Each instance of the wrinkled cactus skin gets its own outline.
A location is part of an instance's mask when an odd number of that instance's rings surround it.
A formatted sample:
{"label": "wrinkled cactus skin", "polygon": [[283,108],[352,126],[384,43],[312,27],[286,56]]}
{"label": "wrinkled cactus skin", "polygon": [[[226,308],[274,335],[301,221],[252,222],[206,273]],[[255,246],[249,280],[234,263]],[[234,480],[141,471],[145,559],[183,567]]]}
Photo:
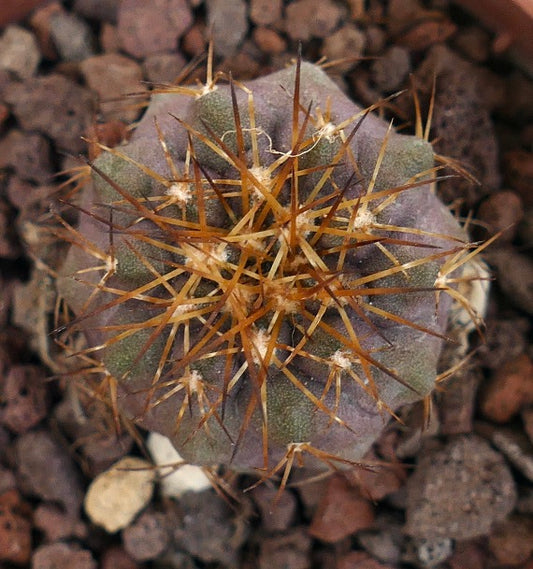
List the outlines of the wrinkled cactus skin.
{"label": "wrinkled cactus skin", "polygon": [[[427,396],[433,390],[452,298],[434,291],[440,268],[467,236],[427,183],[402,189],[407,183],[431,177],[434,157],[430,143],[391,131],[385,146],[389,126],[371,112],[362,120],[352,139],[348,139],[362,110],[346,97],[319,67],[302,62],[299,77],[295,66],[233,88],[221,83],[193,94],[177,89],[155,95],[128,143],[95,159],[91,183],[82,189],[79,227],[58,279],[59,293],[77,317],[70,328],[82,332],[105,373],[118,381],[118,409],[144,427],[167,435],[187,462],[202,465],[226,464],[237,470],[270,469],[284,459],[291,444],[303,443],[346,462],[360,460],[382,430],[394,409]],[[238,225],[245,216],[254,223],[254,238],[240,239],[250,229]],[[324,467],[316,454],[305,458],[305,466]],[[298,123],[293,121],[297,83],[299,87]],[[261,177],[276,160],[280,164],[268,177]]]}

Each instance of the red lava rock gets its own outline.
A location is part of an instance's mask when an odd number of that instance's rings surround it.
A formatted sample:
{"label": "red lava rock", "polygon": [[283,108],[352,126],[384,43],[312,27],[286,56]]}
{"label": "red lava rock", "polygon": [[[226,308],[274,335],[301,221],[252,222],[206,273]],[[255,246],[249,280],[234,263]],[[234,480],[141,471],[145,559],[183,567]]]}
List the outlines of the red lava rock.
{"label": "red lava rock", "polygon": [[485,440],[473,435],[469,436],[462,435],[452,439],[443,447],[420,453],[417,467],[407,482],[407,504],[405,532],[414,537],[432,540],[441,538],[466,539],[488,534],[494,522],[503,520],[513,509],[516,499],[516,492],[514,480],[502,456],[491,448]]}
{"label": "red lava rock", "polygon": [[490,55],[491,49],[491,38],[489,33],[485,30],[477,26],[473,26],[459,29],[453,40],[454,47],[469,59],[474,62],[481,63],[487,60]]}
{"label": "red lava rock", "polygon": [[50,20],[53,15],[65,11],[59,1],[53,1],[36,9],[30,17],[29,22],[35,33],[42,55],[47,59],[55,61],[59,57],[50,33]]}
{"label": "red lava rock", "polygon": [[386,496],[400,489],[405,481],[405,474],[401,466],[392,464],[386,465],[379,465],[371,469],[359,469],[354,472],[354,477],[360,487],[363,496],[372,501],[380,501]]}
{"label": "red lava rock", "polygon": [[40,546],[35,551],[32,557],[32,569],[97,569],[97,563],[94,559],[90,551],[82,549],[75,545],[63,543],[55,543],[53,544]]}
{"label": "red lava rock", "polygon": [[26,485],[30,492],[45,500],[59,502],[68,514],[77,519],[80,506],[83,499],[83,492],[78,473],[69,454],[45,431],[31,431],[18,437],[15,444],[18,472],[21,482]]}
{"label": "red lava rock", "polygon": [[374,514],[372,505],[367,499],[363,497],[358,489],[350,485],[344,476],[338,475],[333,475],[328,482],[326,491],[313,517],[309,530],[312,536],[329,543],[335,543],[359,530],[371,527],[374,521]]}
{"label": "red lava rock", "polygon": [[524,150],[515,150],[505,153],[504,158],[504,168],[507,180],[510,186],[518,192],[523,199],[525,204],[529,206],[533,205],[533,152],[528,152]]}
{"label": "red lava rock", "polygon": [[486,569],[486,555],[480,546],[472,542],[465,542],[457,541],[453,554],[447,559],[447,563],[450,567],[450,569]]}
{"label": "red lava rock", "polygon": [[0,6],[0,28],[11,22],[21,21],[36,7],[45,2],[45,0],[17,0],[17,2],[3,2]]}
{"label": "red lava rock", "polygon": [[258,27],[253,30],[253,38],[257,46],[264,52],[270,54],[282,54],[287,48],[287,43],[277,32],[269,28],[263,27]]}
{"label": "red lava rock", "polygon": [[451,379],[446,382],[443,391],[440,395],[438,408],[439,412],[440,426],[439,430],[441,435],[454,435],[471,432],[473,425],[473,417],[476,401],[477,389],[481,378],[479,372],[471,368],[467,364],[457,371]]}
{"label": "red lava rock", "polygon": [[274,532],[287,530],[293,521],[296,513],[297,503],[294,494],[289,491],[284,491],[278,496],[278,490],[266,484],[262,484],[254,489],[251,493],[251,497],[257,506],[260,512],[262,521],[262,525],[267,532]]}
{"label": "red lava rock", "polygon": [[297,528],[286,532],[282,535],[263,538],[260,543],[259,566],[260,569],[284,568],[297,569],[309,569],[311,565],[310,555],[311,551],[311,540],[303,528]]}
{"label": "red lava rock", "polygon": [[137,58],[142,58],[155,53],[175,50],[179,39],[192,23],[192,15],[186,0],[154,0],[150,2],[143,0],[122,0],[119,5],[118,12],[118,34],[123,49],[131,55]]}
{"label": "red lava rock", "polygon": [[184,34],[182,41],[182,48],[183,52],[193,57],[202,55],[206,51],[207,41],[205,35],[205,25],[197,22]]}
{"label": "red lava rock", "polygon": [[0,561],[5,561],[17,564],[25,564],[30,560],[32,543],[31,535],[31,522],[27,519],[28,513],[28,509],[22,501],[17,490],[13,489],[6,492],[0,495]]}
{"label": "red lava rock", "polygon": [[122,547],[118,546],[114,546],[105,551],[101,558],[101,569],[138,569],[139,565],[132,559]]}
{"label": "red lava rock", "polygon": [[250,18],[252,22],[259,26],[266,26],[274,23],[281,19],[282,15],[282,0],[251,0],[250,5]]}
{"label": "red lava rock", "polygon": [[116,53],[120,51],[120,41],[118,37],[118,32],[116,26],[107,22],[103,22],[100,32],[100,44],[104,53]]}
{"label": "red lava rock", "polygon": [[519,222],[522,220],[524,213],[522,200],[515,192],[507,190],[491,194],[480,206],[476,218],[484,224],[490,237],[500,231],[504,231],[498,238],[497,243],[508,242],[512,241],[516,234]]}
{"label": "red lava rock", "polygon": [[[17,485],[15,476],[13,472],[4,467],[0,465],[0,495],[4,494],[6,491],[10,490],[15,489]],[[1,449],[1,442],[0,447]]]}
{"label": "red lava rock", "polygon": [[489,539],[489,549],[496,559],[501,565],[510,565],[514,566],[526,562],[533,553],[533,518],[530,516],[524,516],[514,515],[508,519],[494,526]]}
{"label": "red lava rock", "polygon": [[362,551],[351,551],[351,552],[339,558],[335,569],[390,569],[388,565],[384,565],[376,560],[366,553]]}
{"label": "red lava rock", "polygon": [[145,511],[128,527],[122,531],[122,539],[125,551],[136,561],[142,562],[154,559],[162,555],[169,545],[170,535],[170,528],[167,527],[167,520],[164,514],[156,512]]}
{"label": "red lava rock", "polygon": [[178,76],[185,66],[186,62],[183,56],[178,53],[174,53],[170,54],[157,54],[147,57],[144,62],[143,67],[144,73],[147,80],[156,84],[166,83],[167,84],[172,83]]}
{"label": "red lava rock", "polygon": [[230,57],[235,53],[236,49],[246,35],[248,28],[248,24],[246,15],[247,7],[244,0],[207,0],[207,26],[211,30],[216,53],[224,57]]}
{"label": "red lava rock", "polygon": [[20,178],[43,183],[52,177],[52,167],[50,159],[50,145],[45,137],[37,133],[28,133],[12,128],[4,138],[0,140],[0,168],[12,167]]}
{"label": "red lava rock", "polygon": [[6,121],[9,116],[10,113],[8,108],[5,104],[1,103],[0,104],[0,129],[2,126]]}
{"label": "red lava rock", "polygon": [[23,128],[30,131],[36,130],[52,138],[59,148],[75,153],[83,151],[85,145],[81,138],[87,126],[87,122],[92,115],[93,103],[93,98],[89,91],[77,85],[72,81],[61,75],[55,74],[34,78],[30,82],[8,85],[4,93],[5,100],[13,106],[13,112]]}
{"label": "red lava rock", "polygon": [[346,58],[346,54],[349,54],[349,61],[341,62],[333,66],[333,70],[338,73],[345,73],[355,66],[358,62],[358,60],[363,54],[366,39],[365,34],[353,25],[347,24],[324,39],[322,50],[322,55],[328,58],[329,61],[333,61]]}
{"label": "red lava rock", "polygon": [[483,390],[481,405],[481,409],[484,415],[491,420],[500,423],[506,423],[527,404],[533,403],[533,363],[527,354],[523,354],[507,361],[502,367],[498,369]]}
{"label": "red lava rock", "polygon": [[106,122],[93,124],[87,131],[87,138],[91,141],[95,141],[95,144],[89,144],[89,159],[93,160],[103,151],[96,142],[100,143],[111,148],[117,146],[128,139],[129,133],[127,126],[123,121],[117,120],[111,120]]}
{"label": "red lava rock", "polygon": [[143,97],[126,97],[132,93],[143,93],[147,91],[146,86],[142,84],[143,74],[140,65],[131,59],[118,54],[111,53],[88,58],[81,62],[80,69],[88,86],[99,95],[100,108],[105,120],[123,120],[128,123],[135,120],[139,113],[138,105],[142,102]]}
{"label": "red lava rock", "polygon": [[0,422],[16,433],[24,433],[37,424],[46,416],[47,410],[45,378],[42,368],[29,365],[20,365],[11,367],[3,386],[1,398],[4,404],[0,412]]}
{"label": "red lava rock", "polygon": [[87,526],[79,520],[73,518],[60,509],[62,508],[50,503],[42,503],[35,509],[33,520],[34,526],[43,532],[48,542],[53,542],[73,537],[82,539],[87,537]]}
{"label": "red lava rock", "polygon": [[286,7],[286,18],[285,25],[287,34],[294,40],[307,41],[313,37],[326,38],[333,32],[337,25],[343,14],[341,8],[330,0],[297,0]]}
{"label": "red lava rock", "polygon": [[440,20],[424,21],[416,25],[410,30],[397,39],[398,43],[413,51],[422,51],[435,44],[440,43],[445,41],[456,32],[457,26],[447,19]]}
{"label": "red lava rock", "polygon": [[415,22],[419,21],[427,17],[428,13],[423,7],[419,0],[390,0],[388,3],[387,16],[386,21],[389,32],[394,36],[398,35]]}

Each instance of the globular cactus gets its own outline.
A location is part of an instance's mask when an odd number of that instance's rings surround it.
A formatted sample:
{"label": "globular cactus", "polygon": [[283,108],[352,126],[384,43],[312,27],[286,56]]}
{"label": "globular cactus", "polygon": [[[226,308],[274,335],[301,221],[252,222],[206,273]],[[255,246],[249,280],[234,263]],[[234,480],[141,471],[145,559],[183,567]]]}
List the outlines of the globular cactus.
{"label": "globular cactus", "polygon": [[360,460],[398,407],[427,397],[435,386],[438,358],[444,341],[452,300],[464,301],[452,283],[460,276],[462,260],[472,253],[463,230],[430,188],[436,172],[432,146],[422,138],[397,134],[377,116],[356,106],[316,65],[300,63],[246,84],[209,79],[205,85],[172,87],[155,95],[127,145],[103,151],[91,166],[91,183],[82,189],[79,225],[75,228],[64,222],[64,237],[72,243],[58,279],[58,291],[74,314],[66,329],[84,334],[88,346],[79,356],[110,385],[115,407],[140,425],[168,436],[186,461],[200,465],[225,464],[237,470],[261,470],[265,476],[288,469],[296,459],[309,467],[341,467]]}

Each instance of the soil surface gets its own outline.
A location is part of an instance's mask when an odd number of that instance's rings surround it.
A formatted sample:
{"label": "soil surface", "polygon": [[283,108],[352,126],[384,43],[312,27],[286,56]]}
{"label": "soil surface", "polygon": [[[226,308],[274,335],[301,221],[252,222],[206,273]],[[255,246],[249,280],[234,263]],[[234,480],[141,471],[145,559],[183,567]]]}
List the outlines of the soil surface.
{"label": "soil surface", "polygon": [[[132,569],[146,567],[185,569],[203,568],[376,569],[435,567],[444,569],[533,568],[533,372],[530,317],[533,312],[533,87],[531,65],[454,2],[443,0],[79,0],[20,2],[0,9],[0,203],[0,567]],[[135,510],[117,519],[108,503],[94,507],[111,511],[98,526],[82,505],[89,487],[120,458],[147,464],[143,432],[116,432],[114,418],[77,379],[74,367],[52,336],[56,303],[52,278],[65,250],[46,231],[75,184],[68,180],[95,150],[84,138],[113,146],[128,138],[128,125],[139,117],[147,92],[161,84],[171,84],[187,66],[206,53],[209,36],[214,40],[217,69],[231,70],[235,79],[246,80],[282,68],[296,57],[300,44],[304,60],[327,58],[327,70],[343,90],[363,106],[405,89],[382,113],[406,132],[415,132],[415,89],[424,118],[431,112],[431,135],[436,153],[454,159],[455,171],[470,173],[443,181],[437,189],[444,201],[468,223],[473,241],[501,235],[483,254],[493,277],[484,328],[470,334],[470,356],[435,396],[430,425],[422,428],[423,409],[417,406],[401,411],[402,424],[391,422],[369,456],[387,465],[375,471],[357,470],[303,483],[296,472],[290,486],[279,496],[274,482],[243,492],[255,479],[226,473],[216,488],[166,498],[152,470],[144,466],[143,487],[129,484],[122,468],[112,476]],[[194,76],[204,73],[201,61]]]}

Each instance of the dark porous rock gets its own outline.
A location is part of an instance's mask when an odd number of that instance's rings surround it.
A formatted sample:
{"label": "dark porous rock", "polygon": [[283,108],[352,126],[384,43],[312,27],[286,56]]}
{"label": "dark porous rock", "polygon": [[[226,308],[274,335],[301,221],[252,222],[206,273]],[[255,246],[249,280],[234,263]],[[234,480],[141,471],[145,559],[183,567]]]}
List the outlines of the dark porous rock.
{"label": "dark porous rock", "polygon": [[16,433],[24,433],[37,424],[46,416],[47,410],[45,379],[44,371],[39,367],[31,365],[18,365],[11,368],[5,380],[1,393],[1,398],[3,405],[0,409],[0,422]]}
{"label": "dark porous rock", "polygon": [[330,0],[297,0],[287,5],[285,25],[287,33],[291,39],[296,40],[306,41],[314,37],[325,38],[329,36],[335,29],[343,14],[341,7]]}
{"label": "dark porous rock", "polygon": [[251,493],[252,498],[260,512],[264,529],[268,532],[284,531],[288,529],[295,517],[297,505],[296,499],[293,493],[287,490],[278,495],[278,490],[272,486],[266,484],[262,484],[254,489]]}
{"label": "dark porous rock", "polygon": [[84,464],[84,471],[93,477],[103,472],[129,452],[133,445],[133,439],[127,431],[117,433],[111,418],[106,414],[105,405],[94,402],[87,402],[79,393],[77,401],[72,397],[66,397],[54,407],[54,415],[63,430],[72,440],[77,442],[77,447]]}
{"label": "dark porous rock", "polygon": [[34,511],[33,521],[34,527],[42,532],[48,542],[53,542],[67,539],[72,537],[82,539],[87,537],[88,533],[88,529],[86,524],[64,512],[61,507],[55,504],[46,502],[40,504]]}
{"label": "dark porous rock", "polygon": [[23,180],[32,181],[43,183],[50,179],[52,172],[52,168],[50,158],[50,145],[46,138],[41,134],[24,132],[17,129],[11,129],[4,138],[0,140],[0,168],[4,168],[8,167],[13,168],[16,174]]}
{"label": "dark porous rock", "polygon": [[81,152],[85,148],[85,144],[81,139],[91,119],[94,105],[93,97],[90,92],[63,76],[58,74],[39,77],[28,82],[8,85],[4,93],[5,100],[13,106],[13,112],[23,128],[27,130],[35,130],[52,138],[60,149],[73,153]]}
{"label": "dark porous rock", "polygon": [[171,530],[168,526],[166,517],[163,513],[150,511],[145,511],[129,526],[122,531],[122,539],[125,551],[136,561],[142,562],[158,558],[165,552],[169,545]]}
{"label": "dark porous rock", "polygon": [[507,246],[489,251],[486,256],[488,261],[496,270],[497,281],[498,285],[509,300],[515,305],[530,314],[533,314],[533,262],[529,256],[518,252],[513,248]]}
{"label": "dark porous rock", "polygon": [[390,46],[382,56],[373,61],[371,68],[372,79],[378,89],[383,92],[390,92],[399,88],[407,76],[411,69],[409,50],[400,46]]}
{"label": "dark porous rock", "polygon": [[486,343],[479,348],[479,353],[482,365],[492,370],[498,369],[509,360],[517,357],[526,351],[527,345],[527,336],[531,325],[529,317],[516,317],[515,318],[501,319],[497,320],[491,319],[487,319],[485,337]]}
{"label": "dark porous rock", "polygon": [[146,79],[151,82],[157,84],[163,83],[168,84],[174,81],[185,66],[186,62],[183,56],[178,53],[164,53],[162,54],[155,54],[146,58],[143,65],[143,69]]}
{"label": "dark porous rock", "polygon": [[[358,63],[358,59],[362,57],[366,40],[365,34],[354,25],[347,24],[324,39],[322,50],[322,55],[330,61],[338,61],[332,69],[332,73],[339,74],[344,73],[348,71]],[[347,52],[350,56],[346,57]]]}
{"label": "dark porous rock", "polygon": [[97,569],[97,563],[89,550],[82,549],[76,545],[64,543],[55,543],[48,545],[43,545],[37,548],[32,557],[32,569]]}
{"label": "dark porous rock", "polygon": [[224,57],[232,56],[248,31],[248,25],[246,15],[246,3],[242,0],[207,0],[208,25],[212,31],[213,37],[214,47],[217,53]]}
{"label": "dark porous rock", "polygon": [[493,523],[504,520],[514,507],[516,499],[516,489],[512,475],[502,456],[491,448],[485,440],[475,435],[460,435],[440,448],[421,453],[419,461],[414,473],[408,480],[407,491],[406,533],[417,538],[434,539],[467,539],[489,533]]}
{"label": "dark porous rock", "polygon": [[431,126],[440,134],[435,144],[435,150],[438,154],[461,160],[462,165],[481,182],[481,186],[477,186],[467,179],[456,178],[451,181],[444,181],[438,186],[444,201],[450,202],[457,198],[462,198],[467,206],[472,206],[477,200],[480,194],[485,195],[500,188],[500,177],[497,139],[491,118],[487,98],[486,77],[480,68],[463,59],[444,45],[436,45],[428,50],[426,58],[415,74],[418,86],[429,95],[431,93],[435,74],[437,78],[435,102]]}
{"label": "dark porous rock", "polygon": [[188,553],[206,563],[218,562],[231,567],[237,567],[238,549],[246,535],[237,531],[237,524],[234,510],[212,490],[197,493],[189,492],[181,497],[179,503],[182,514],[175,527],[173,542],[179,549]]}
{"label": "dark porous rock", "polygon": [[91,19],[108,22],[116,22],[118,7],[121,0],[75,0],[73,10],[82,16]]}
{"label": "dark porous rock", "polygon": [[67,451],[53,439],[48,432],[42,430],[38,431],[31,431],[20,436],[15,443],[18,471],[21,482],[28,491],[44,500],[57,502],[61,504],[66,512],[73,517],[77,517],[83,497],[83,492],[79,475],[71,458]]}
{"label": "dark porous rock", "polygon": [[265,538],[261,542],[259,558],[259,569],[283,568],[284,567],[292,569],[309,569],[311,565],[310,557],[312,541],[304,528],[293,528],[282,535],[278,535]]}

